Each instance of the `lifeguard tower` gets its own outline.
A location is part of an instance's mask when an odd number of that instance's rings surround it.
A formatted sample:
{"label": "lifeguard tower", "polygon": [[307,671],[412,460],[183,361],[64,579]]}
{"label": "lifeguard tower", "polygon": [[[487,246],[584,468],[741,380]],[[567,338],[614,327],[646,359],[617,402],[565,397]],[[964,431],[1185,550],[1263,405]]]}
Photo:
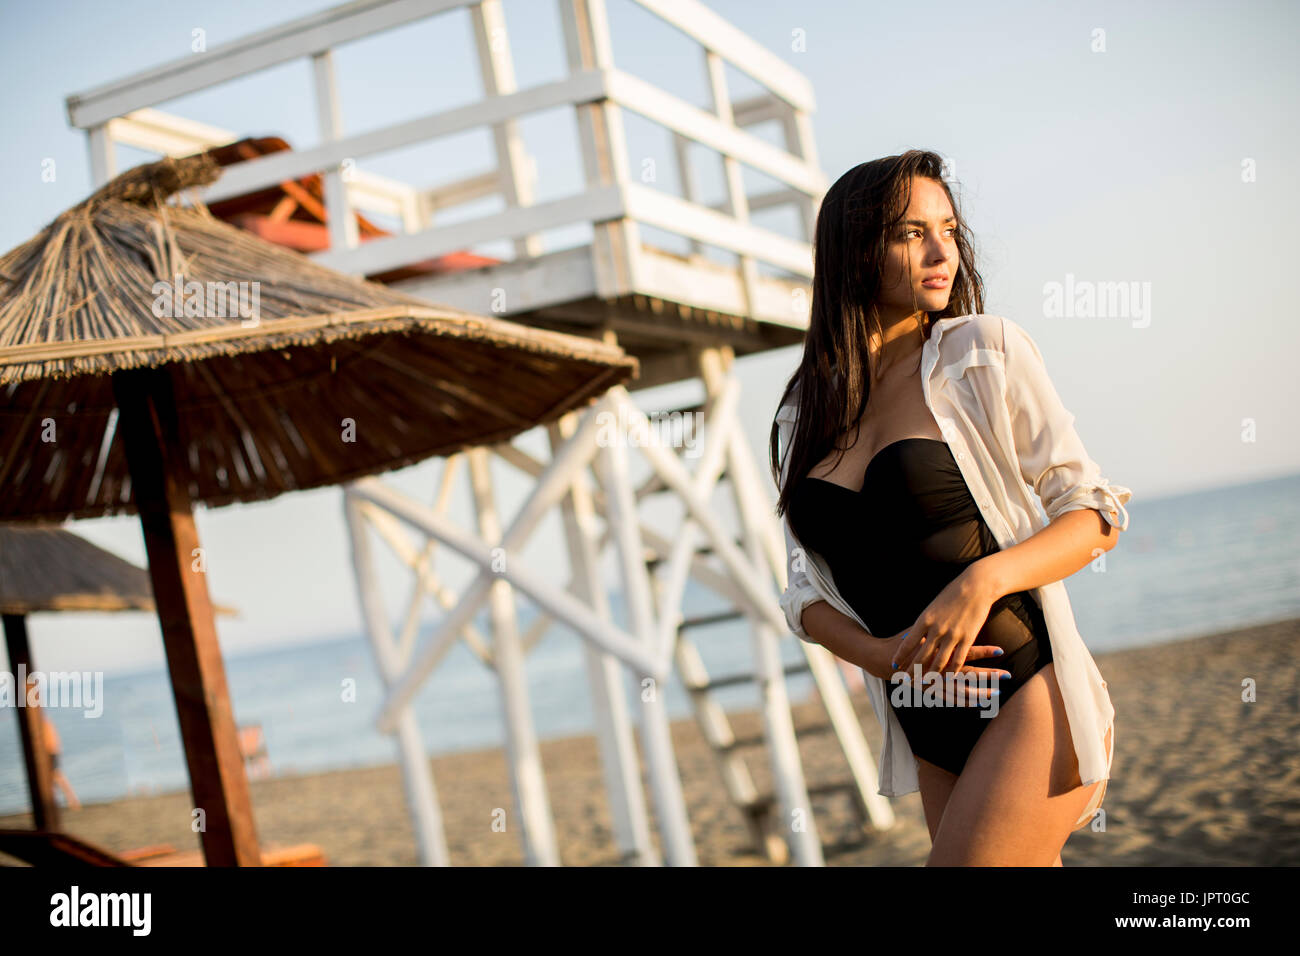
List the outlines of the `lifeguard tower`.
{"label": "lifeguard tower", "polygon": [[[824,859],[790,712],[786,676],[810,671],[847,764],[847,786],[864,826],[890,827],[894,816],[877,789],[875,766],[834,658],[821,647],[798,642],[805,662],[784,668],[778,642],[788,635],[776,598],[786,585],[786,556],[771,484],[739,425],[735,358],[801,342],[808,316],[812,229],[825,183],[810,127],[815,98],[806,77],[696,0],[610,0],[559,0],[548,10],[558,26],[560,75],[521,87],[514,57],[538,54],[539,35],[508,32],[501,0],[356,0],[119,80],[67,100],[72,124],[87,131],[96,184],[114,175],[117,144],[174,156],[210,149],[227,169],[201,196],[215,213],[344,271],[386,281],[435,302],[616,342],[642,363],[632,389],[696,379],[704,386],[703,403],[646,414],[620,386],[585,411],[548,423],[549,462],[513,442],[469,449],[446,458],[432,507],[372,478],[347,486],[345,508],[366,629],[387,689],[378,725],[396,736],[422,863],[449,863],[436,788],[410,702],[456,641],[464,643],[499,679],[516,811],[527,863],[560,863],[525,680],[526,654],[556,622],[582,637],[607,792],[621,857],[631,864],[657,864],[632,730],[635,705],[664,861],[679,866],[697,862],[660,689],[673,667],[686,687],[728,794],[768,858],[818,866]],[[466,103],[352,134],[342,126],[335,51],[381,33],[431,25],[473,47],[482,95]],[[219,129],[158,106],[292,62],[310,63],[319,143],[299,150],[265,131]],[[708,103],[698,106],[615,65],[611,13],[653,20],[693,48],[686,63],[707,76]],[[368,158],[474,131],[489,135],[495,162],[476,174],[442,182],[435,167],[415,185],[366,171]],[[577,191],[544,200],[520,124],[545,112],[568,111],[584,175]],[[692,632],[731,618],[747,618],[752,631],[753,671],[721,676],[707,673]],[[516,556],[544,515],[558,511],[563,523],[570,587],[559,593]],[[738,740],[713,692],[748,680],[759,687],[764,733],[757,741]],[[390,546],[412,575],[409,604],[394,624],[382,600],[372,536]],[[521,472],[532,484],[524,506],[508,522],[497,512],[491,458]],[[667,156],[630,156],[624,127],[628,113],[668,134]],[[477,577],[457,595],[442,583],[433,563],[439,544],[478,566]],[[599,568],[610,544],[616,551],[630,627],[616,625]],[[688,425],[704,420],[702,452],[693,463],[657,437],[663,423]],[[689,577],[727,601],[731,612],[684,619],[681,598]],[[466,465],[478,526],[467,531],[447,511],[460,466]],[[640,515],[645,499],[674,495],[685,514],[678,527],[654,526]],[[744,755],[747,745],[766,747],[775,792],[759,793]],[[705,204],[698,175],[704,159],[720,165],[725,199]],[[416,631],[429,597],[444,611],[431,636],[417,647]],[[516,618],[516,590],[542,612],[525,634]],[[753,222],[755,213],[793,211],[787,232]],[[634,488],[628,462],[631,453],[645,455],[652,478]],[[549,238],[570,227],[590,229],[590,240],[558,246]],[[739,527],[728,530],[713,502],[722,485]],[[623,667],[632,669],[642,690],[634,706],[625,692]],[[747,190],[743,168],[776,185],[760,191]],[[457,213],[490,196],[497,208],[472,216]],[[480,634],[472,617],[487,606],[491,635]],[[481,255],[474,248],[504,240],[505,255]],[[751,88],[742,98],[731,95],[735,77]]]}

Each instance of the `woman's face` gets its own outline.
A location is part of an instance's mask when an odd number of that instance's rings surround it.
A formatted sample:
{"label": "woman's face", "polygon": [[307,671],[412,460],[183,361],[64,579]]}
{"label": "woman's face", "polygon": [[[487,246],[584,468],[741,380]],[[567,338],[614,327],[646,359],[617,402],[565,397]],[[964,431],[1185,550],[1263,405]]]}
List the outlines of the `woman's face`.
{"label": "woman's face", "polygon": [[884,327],[917,311],[936,312],[946,309],[959,264],[955,213],[942,186],[929,178],[913,177],[910,202],[903,217],[886,238],[886,260],[879,300],[879,307]]}

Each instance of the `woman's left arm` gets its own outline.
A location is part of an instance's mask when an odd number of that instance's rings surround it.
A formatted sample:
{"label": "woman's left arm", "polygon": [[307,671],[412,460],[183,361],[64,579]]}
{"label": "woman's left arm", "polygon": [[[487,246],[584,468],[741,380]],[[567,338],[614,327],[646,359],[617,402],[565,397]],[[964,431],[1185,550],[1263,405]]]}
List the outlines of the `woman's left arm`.
{"label": "woman's left arm", "polygon": [[898,666],[906,668],[918,661],[927,669],[945,670],[949,662],[959,668],[986,620],[992,604],[1003,595],[1042,586],[1065,578],[1084,567],[1100,553],[1112,549],[1130,521],[1124,505],[1132,497],[1129,488],[1110,484],[1086,451],[1074,427],[1075,417],[1066,409],[1048,375],[1039,350],[1027,332],[1011,320],[1003,319],[1003,349],[1006,401],[1021,477],[1039,495],[1049,524],[1020,543],[976,561],[944,589],[924,611],[901,648]]}
{"label": "woman's left arm", "polygon": [[[1074,510],[1061,515],[1023,542],[975,561],[947,585],[918,618],[909,637],[900,646],[895,666],[907,671],[920,662],[923,672],[957,670],[965,663],[966,654],[986,622],[993,603],[1006,594],[1033,589],[1070,576],[1116,544],[1120,534],[1095,510]],[[993,666],[995,658],[984,663]]]}
{"label": "woman's left arm", "polygon": [[964,573],[970,576],[975,587],[991,604],[1004,595],[1040,587],[1068,577],[1086,566],[1100,554],[1111,550],[1118,541],[1119,533],[1099,512],[1089,509],[1065,512],[1023,542],[980,559],[969,566]]}
{"label": "woman's left arm", "polygon": [[1110,484],[1088,453],[1074,426],[1075,416],[1063,405],[1035,342],[1021,326],[1004,317],[1002,350],[1006,405],[1021,478],[1039,495],[1049,524],[1020,543],[975,562],[969,569],[993,600],[1010,593],[1046,585],[1075,573],[1104,551],[1112,549],[1130,520],[1123,504],[1132,497],[1129,488]]}
{"label": "woman's left arm", "polygon": [[1002,319],[1005,399],[1020,475],[1041,500],[1049,524],[1063,514],[1084,509],[1094,510],[1109,524],[1121,531],[1128,528],[1129,517],[1124,505],[1132,497],[1129,488],[1110,484],[1088,453],[1074,426],[1075,416],[1065,408],[1049,376],[1036,343],[1022,327],[1006,318]]}

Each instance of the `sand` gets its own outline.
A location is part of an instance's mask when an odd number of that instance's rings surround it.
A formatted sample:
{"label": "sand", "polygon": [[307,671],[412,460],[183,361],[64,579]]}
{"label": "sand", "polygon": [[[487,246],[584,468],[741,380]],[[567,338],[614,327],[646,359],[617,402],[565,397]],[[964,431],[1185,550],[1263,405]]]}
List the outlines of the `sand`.
{"label": "sand", "polygon": [[[1104,808],[1107,814],[1104,833],[1085,828],[1073,834],[1061,854],[1066,866],[1298,865],[1300,857],[1300,619],[1139,649],[1094,655],[1110,688],[1117,715],[1117,750]],[[336,866],[416,865],[417,858],[397,765],[256,780],[250,784],[259,838],[264,845],[318,844]],[[514,827],[494,832],[493,810],[504,809],[507,822],[515,817],[503,750],[488,750],[432,758],[451,859],[455,865],[520,865],[525,858]],[[594,737],[578,737],[541,743],[541,752],[564,865],[619,865]],[[693,718],[673,724],[673,736],[700,865],[771,865],[754,847],[739,813],[728,801],[717,770]],[[827,865],[923,865],[930,845],[918,793],[893,801],[898,823],[882,833],[860,823],[848,792],[812,798]],[[198,844],[189,827],[190,797],[185,792],[119,800],[63,812],[63,829],[114,851],[164,842],[186,850]],[[794,716],[809,787],[845,780],[848,772],[834,736],[820,730],[826,715],[815,698],[796,706]],[[852,697],[874,755],[879,753],[880,731],[864,691]],[[744,751],[760,792],[770,792],[770,775],[762,747]],[[731,714],[738,737],[759,733],[762,721],[756,712]],[[0,818],[0,827],[31,827],[29,813]],[[1256,702],[1242,702],[1242,682],[1246,677],[1256,681]]]}

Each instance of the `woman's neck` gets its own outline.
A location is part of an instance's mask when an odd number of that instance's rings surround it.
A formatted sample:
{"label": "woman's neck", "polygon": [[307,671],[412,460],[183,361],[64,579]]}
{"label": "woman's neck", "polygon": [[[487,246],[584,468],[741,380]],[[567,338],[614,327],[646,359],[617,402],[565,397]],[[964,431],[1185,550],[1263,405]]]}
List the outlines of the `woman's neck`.
{"label": "woman's neck", "polygon": [[879,337],[873,337],[872,351],[879,374],[884,374],[912,355],[924,345],[928,328],[928,312],[918,311],[895,320],[885,325],[883,331],[883,345]]}

